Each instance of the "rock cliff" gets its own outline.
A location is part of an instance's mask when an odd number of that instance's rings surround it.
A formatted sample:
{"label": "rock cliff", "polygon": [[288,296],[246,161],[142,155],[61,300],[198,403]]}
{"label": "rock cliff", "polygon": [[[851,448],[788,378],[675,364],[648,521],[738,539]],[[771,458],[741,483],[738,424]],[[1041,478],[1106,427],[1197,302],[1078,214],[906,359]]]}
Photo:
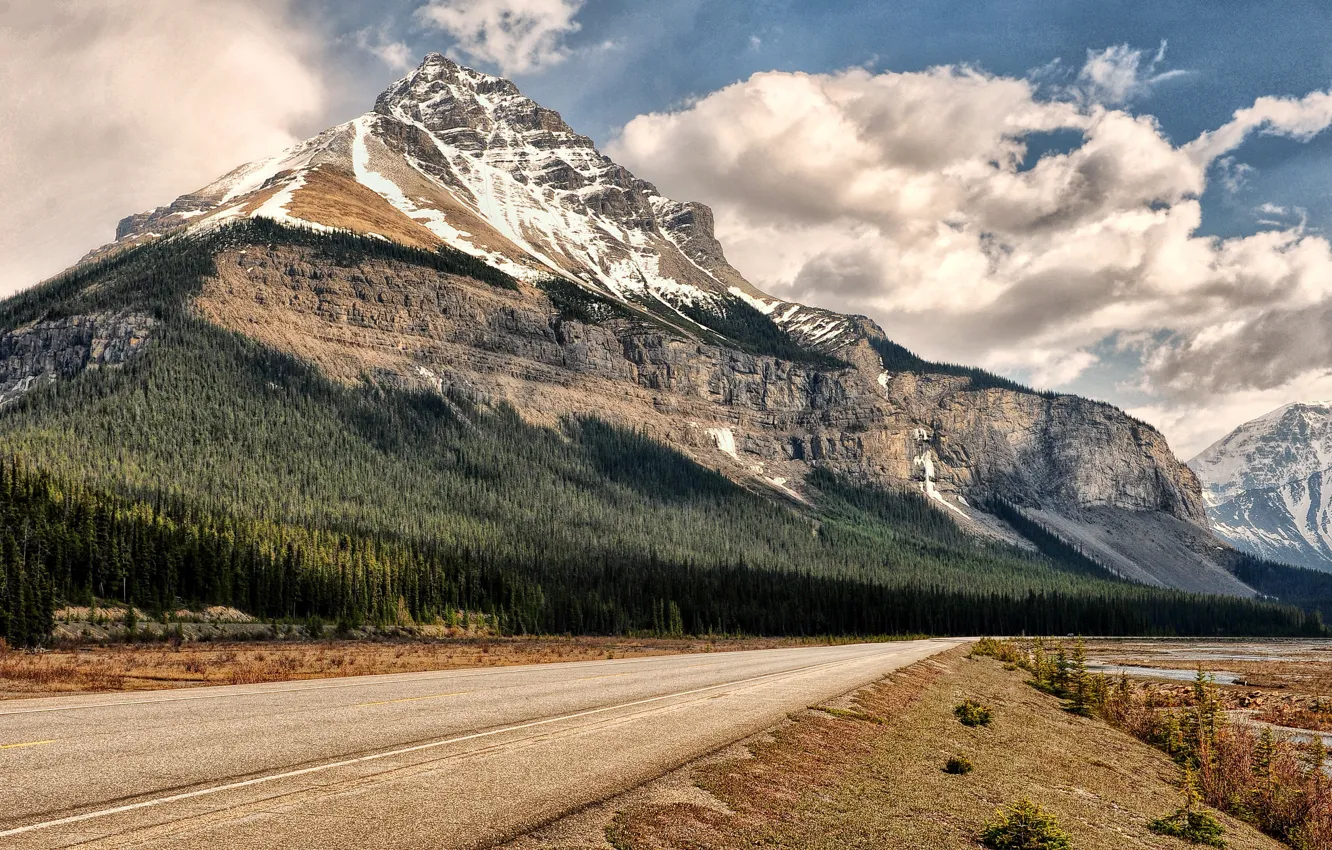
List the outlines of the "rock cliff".
{"label": "rock cliff", "polygon": [[592,324],[565,319],[538,286],[524,284],[513,292],[403,264],[375,261],[347,269],[330,267],[306,249],[280,248],[263,253],[225,254],[196,304],[201,313],[214,322],[305,358],[340,380],[384,382],[420,388],[460,391],[480,400],[510,403],[529,419],[551,423],[564,415],[591,414],[636,427],[754,488],[803,500],[803,479],[816,464],[887,485],[918,487],[966,526],[994,532],[998,524],[977,508],[993,496],[1059,518],[1059,531],[1105,564],[1144,561],[1138,580],[1212,590],[1248,592],[1201,561],[1158,582],[1152,561],[1178,558],[1124,549],[1122,535],[1105,533],[1109,515],[1118,529],[1157,513],[1206,537],[1204,510],[1196,479],[1170,452],[1159,432],[1107,405],[1075,397],[976,385],[973,377],[918,371],[886,371],[869,338],[879,329],[856,317],[857,339],[836,351],[846,366],[809,365],[748,353],[627,316]]}
{"label": "rock cliff", "polygon": [[11,401],[36,386],[59,379],[68,379],[86,369],[118,366],[143,348],[149,340],[154,322],[152,317],[129,311],[119,311],[44,320],[0,334],[0,406]]}

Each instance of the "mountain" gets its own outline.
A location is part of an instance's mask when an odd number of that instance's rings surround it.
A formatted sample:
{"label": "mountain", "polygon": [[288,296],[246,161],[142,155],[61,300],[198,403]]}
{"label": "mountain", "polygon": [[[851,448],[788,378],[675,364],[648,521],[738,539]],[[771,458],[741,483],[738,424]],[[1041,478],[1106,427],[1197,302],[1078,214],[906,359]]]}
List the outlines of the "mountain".
{"label": "mountain", "polygon": [[[345,379],[373,368],[407,384],[454,388],[507,401],[538,422],[589,410],[647,432],[747,484],[799,496],[812,462],[882,482],[911,482],[980,531],[996,526],[971,506],[997,496],[1027,507],[1118,573],[1146,583],[1205,591],[1250,593],[1207,558],[1204,509],[1191,473],[1176,460],[1157,431],[1104,404],[1034,392],[980,371],[930,365],[895,345],[871,322],[776,299],[752,286],[726,261],[705,205],[673,201],[607,158],[554,113],[521,95],[513,84],[431,55],[412,73],[383,92],[371,112],[268,159],[240,167],[208,187],[121,223],[118,244],[136,244],[174,230],[257,216],[320,229],[345,228],[428,250],[447,244],[531,284],[554,276],[666,326],[669,336],[626,335],[619,327],[565,324],[552,334],[546,304],[518,296],[511,305],[515,327],[493,329],[493,350],[482,360],[469,351],[476,324],[417,299],[423,329],[404,332],[389,309],[356,318],[378,332],[371,342],[349,342],[345,319],[297,301],[305,272],[293,275],[224,263],[221,285],[204,288],[203,309],[218,323],[306,357],[320,357]],[[348,311],[366,297],[345,290],[320,296]],[[392,284],[372,299],[376,305],[401,300],[403,287]],[[307,342],[294,343],[287,331],[294,323],[308,326]],[[323,340],[319,354],[309,350],[308,338]],[[280,308],[259,292],[280,294]],[[443,350],[445,339],[466,350]],[[1144,534],[1123,533],[1145,523]]]}
{"label": "mountain", "polygon": [[[874,322],[777,299],[749,284],[726,260],[705,205],[667,200],[509,83],[433,55],[377,99],[374,110],[157,209],[122,220],[117,239],[65,274],[0,304],[0,456],[9,452],[21,508],[50,533],[49,584],[63,597],[125,596],[167,606],[173,597],[239,605],[265,615],[431,619],[459,610],[480,611],[520,630],[622,630],[659,624],[671,602],[691,630],[1156,631],[1294,622],[1287,608],[1243,601],[1288,585],[1259,570],[1245,581],[1208,531],[1200,485],[1153,428],[1104,403],[1031,389],[974,368],[927,362],[892,342]],[[1237,596],[1228,608],[1163,589]]]}
{"label": "mountain", "polygon": [[1259,556],[1324,571],[1332,571],[1332,485],[1332,433],[1332,402],[1291,403],[1242,425],[1188,462],[1203,483],[1208,515],[1216,534],[1238,548]]}
{"label": "mountain", "polygon": [[120,244],[136,244],[186,224],[196,228],[242,216],[264,216],[283,222],[377,234],[402,244],[431,249],[446,243],[526,281],[552,275],[568,277],[618,300],[669,304],[675,321],[692,322],[679,306],[714,307],[743,298],[803,343],[827,349],[850,328],[846,317],[771,298],[758,291],[727,263],[713,234],[711,211],[702,204],[674,202],[597,151],[590,139],[572,131],[558,114],[521,95],[513,83],[457,65],[440,54],[430,54],[414,73],[394,84],[378,98],[373,111],[264,160],[244,165],[169,206],[123,219],[116,232]]}

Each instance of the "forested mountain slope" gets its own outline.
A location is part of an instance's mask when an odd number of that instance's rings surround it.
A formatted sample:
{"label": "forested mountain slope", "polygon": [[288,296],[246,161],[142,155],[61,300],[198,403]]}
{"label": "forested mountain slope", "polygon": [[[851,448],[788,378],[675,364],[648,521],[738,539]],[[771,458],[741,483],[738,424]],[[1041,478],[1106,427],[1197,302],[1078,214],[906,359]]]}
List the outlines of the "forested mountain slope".
{"label": "forested mountain slope", "polygon": [[[914,486],[968,527],[1002,536],[1009,533],[973,506],[996,496],[1047,515],[1092,558],[1149,584],[1239,595],[1254,593],[1207,554],[1172,545],[1132,546],[1160,536],[1159,515],[1205,530],[1204,508],[1196,480],[1154,429],[1103,403],[1032,390],[979,370],[926,362],[892,343],[873,322],[774,298],[751,285],[727,262],[707,206],[664,198],[655,187],[604,156],[554,112],[523,96],[513,84],[433,55],[382,94],[370,112],[266,159],[247,164],[168,206],[125,219],[110,253],[180,232],[205,233],[232,220],[275,220],[327,232],[346,229],[416,249],[452,248],[512,277],[520,288],[480,293],[377,262],[351,275],[329,274],[301,248],[259,256],[228,253],[198,300],[201,315],[315,364],[340,381],[372,373],[380,383],[448,390],[511,405],[527,420],[552,424],[569,415],[591,414],[646,432],[747,487],[803,497],[804,480],[816,465],[888,487]],[[535,287],[559,301],[557,321],[545,300],[532,298]]]}
{"label": "forested mountain slope", "polygon": [[[353,622],[446,621],[465,611],[486,613],[509,631],[713,630],[782,633],[859,632],[1300,632],[1320,628],[1294,609],[1237,599],[1206,599],[1119,582],[1071,549],[1027,549],[974,537],[918,492],[886,489],[818,467],[804,486],[804,502],[750,491],[646,435],[587,415],[528,423],[504,403],[398,382],[393,370],[337,380],[324,368],[201,318],[199,300],[220,274],[215,257],[272,256],[299,250],[327,272],[367,278],[381,263],[435,277],[438,283],[504,296],[519,285],[458,253],[414,251],[360,236],[311,234],[257,221],[195,237],[160,241],[74,273],[0,305],[9,352],[30,335],[75,340],[47,365],[83,360],[89,368],[51,372],[0,411],[0,450],[10,455],[0,485],[8,639],[35,640],[53,600],[123,599],[154,610],[186,602],[232,604],[261,616]],[[663,332],[647,317],[626,319],[650,335]],[[529,286],[558,315],[562,301]]]}

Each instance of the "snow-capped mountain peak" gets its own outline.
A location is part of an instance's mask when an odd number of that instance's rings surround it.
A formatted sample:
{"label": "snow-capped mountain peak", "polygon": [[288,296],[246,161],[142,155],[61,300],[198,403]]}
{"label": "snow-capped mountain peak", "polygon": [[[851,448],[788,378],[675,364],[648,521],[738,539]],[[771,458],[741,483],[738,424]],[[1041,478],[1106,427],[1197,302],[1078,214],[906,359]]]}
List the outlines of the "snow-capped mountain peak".
{"label": "snow-capped mountain peak", "polygon": [[1325,569],[1332,569],[1332,402],[1296,402],[1279,408],[1240,426],[1188,462],[1201,481],[1210,519],[1216,531],[1235,545],[1259,555]]}
{"label": "snow-capped mountain peak", "polygon": [[1240,426],[1210,446],[1189,462],[1204,484],[1205,491],[1213,500],[1222,501],[1244,491],[1280,486],[1332,467],[1332,402],[1296,402],[1281,407]]}
{"label": "snow-capped mountain peak", "polygon": [[448,244],[528,281],[556,274],[626,302],[652,302],[674,310],[685,304],[709,308],[736,296],[763,311],[802,343],[828,352],[853,337],[851,321],[841,315],[777,299],[755,288],[727,262],[713,234],[712,211],[702,204],[676,202],[600,153],[590,138],[574,132],[557,113],[525,97],[512,82],[459,65],[433,52],[416,69],[381,93],[372,111],[268,158],[238,167],[212,184],[165,207],[123,220],[117,234],[119,244],[136,243],[182,228],[205,228],[236,217],[258,216],[319,228],[348,229],[427,249]]}

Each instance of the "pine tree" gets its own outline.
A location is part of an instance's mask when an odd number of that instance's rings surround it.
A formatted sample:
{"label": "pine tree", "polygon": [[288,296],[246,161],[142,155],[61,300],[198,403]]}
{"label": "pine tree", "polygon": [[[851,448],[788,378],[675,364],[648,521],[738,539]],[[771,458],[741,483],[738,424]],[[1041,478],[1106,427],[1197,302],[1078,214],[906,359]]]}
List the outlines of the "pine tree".
{"label": "pine tree", "polygon": [[1068,674],[1070,702],[1069,711],[1084,716],[1091,716],[1095,702],[1093,692],[1092,678],[1086,667],[1086,648],[1085,643],[1080,636],[1075,642],[1073,652],[1068,662]]}

